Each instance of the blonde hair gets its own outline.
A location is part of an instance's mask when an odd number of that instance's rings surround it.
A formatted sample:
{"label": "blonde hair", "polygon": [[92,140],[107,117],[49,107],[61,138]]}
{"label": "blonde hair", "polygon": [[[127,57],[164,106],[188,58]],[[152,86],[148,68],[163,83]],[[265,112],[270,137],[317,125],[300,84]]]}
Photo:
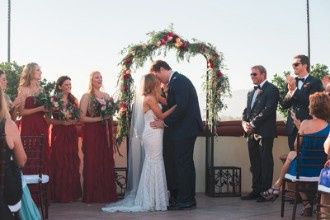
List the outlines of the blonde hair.
{"label": "blonde hair", "polygon": [[22,71],[19,83],[18,91],[19,93],[22,87],[27,87],[31,85],[31,80],[32,82],[34,72],[38,64],[36,63],[31,62],[24,66],[23,71]]}
{"label": "blonde hair", "polygon": [[5,94],[0,88],[0,120],[5,119],[3,118],[8,118],[9,114],[7,102],[5,99]]}
{"label": "blonde hair", "polygon": [[100,75],[102,74],[98,71],[94,71],[92,72],[91,72],[89,81],[88,92],[90,94],[94,94],[93,85],[92,86],[93,78],[96,74],[100,74]]}
{"label": "blonde hair", "polygon": [[151,94],[157,97],[159,91],[157,91],[157,87],[160,83],[159,81],[154,74],[146,74],[144,77],[144,84],[143,95],[146,96],[146,95]]}

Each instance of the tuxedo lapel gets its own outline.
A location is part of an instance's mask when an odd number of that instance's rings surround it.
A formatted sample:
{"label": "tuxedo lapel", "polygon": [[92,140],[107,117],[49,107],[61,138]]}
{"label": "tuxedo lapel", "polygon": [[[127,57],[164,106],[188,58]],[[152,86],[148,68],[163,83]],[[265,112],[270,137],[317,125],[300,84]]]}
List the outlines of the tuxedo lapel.
{"label": "tuxedo lapel", "polygon": [[173,81],[177,79],[175,78],[177,78],[179,73],[178,72],[174,72],[168,84],[168,92],[167,101],[170,106],[172,103],[171,101],[173,94],[172,95],[173,89]]}
{"label": "tuxedo lapel", "polygon": [[253,98],[254,90],[251,90],[248,94],[248,107],[247,105],[248,109],[251,109],[252,100]]}
{"label": "tuxedo lapel", "polygon": [[300,89],[304,89],[307,88],[310,83],[311,83],[312,79],[310,75],[309,75],[303,83],[302,88]]}
{"label": "tuxedo lapel", "polygon": [[178,72],[174,72],[168,84],[168,94],[172,93],[171,92],[173,81],[177,78],[178,74]]}
{"label": "tuxedo lapel", "polygon": [[[261,90],[260,88],[257,92],[257,94],[253,107],[252,105],[251,113],[252,111],[257,105],[259,100],[262,96],[265,90],[267,90],[268,85],[269,85],[268,81],[266,81],[261,88]],[[252,102],[252,98],[254,94],[255,93],[252,93],[251,100]]]}

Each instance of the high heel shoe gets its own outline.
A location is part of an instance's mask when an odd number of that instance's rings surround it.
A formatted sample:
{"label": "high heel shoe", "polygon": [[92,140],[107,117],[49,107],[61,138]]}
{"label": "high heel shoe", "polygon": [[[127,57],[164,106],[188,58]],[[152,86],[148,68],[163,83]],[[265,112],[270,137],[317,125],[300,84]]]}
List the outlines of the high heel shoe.
{"label": "high heel shoe", "polygon": [[272,201],[273,202],[278,198],[280,193],[280,189],[278,188],[279,189],[272,187],[267,190],[261,193],[261,196],[268,201]]}
{"label": "high heel shoe", "polygon": [[313,210],[309,202],[307,201],[303,201],[304,208],[303,209],[300,214],[301,216],[310,217],[312,216],[313,212]]}

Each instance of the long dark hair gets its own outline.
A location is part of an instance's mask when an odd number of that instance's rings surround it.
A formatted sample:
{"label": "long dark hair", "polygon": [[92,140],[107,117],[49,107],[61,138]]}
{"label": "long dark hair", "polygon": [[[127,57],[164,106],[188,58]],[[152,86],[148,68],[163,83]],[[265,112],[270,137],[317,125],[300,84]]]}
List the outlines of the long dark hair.
{"label": "long dark hair", "polygon": [[[55,94],[58,93],[62,92],[60,88],[59,87],[63,85],[63,84],[66,80],[70,80],[71,82],[71,78],[68,76],[63,76],[59,77],[56,83],[55,90]],[[70,92],[68,95],[68,100],[71,104],[75,105],[77,104],[76,101],[77,100]]]}

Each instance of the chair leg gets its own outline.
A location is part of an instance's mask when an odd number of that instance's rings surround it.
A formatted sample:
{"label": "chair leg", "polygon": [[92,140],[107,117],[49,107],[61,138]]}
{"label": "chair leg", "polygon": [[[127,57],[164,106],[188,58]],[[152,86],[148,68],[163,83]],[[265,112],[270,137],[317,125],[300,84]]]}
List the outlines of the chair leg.
{"label": "chair leg", "polygon": [[295,220],[296,214],[297,206],[299,195],[298,187],[299,183],[297,181],[295,184],[295,189],[294,204],[292,214],[292,220]]}
{"label": "chair leg", "polygon": [[48,183],[46,183],[45,186],[45,219],[48,219],[48,209],[49,205],[48,194]]}
{"label": "chair leg", "polygon": [[284,213],[285,201],[285,195],[286,181],[284,178],[282,181],[282,185],[281,200],[281,217],[284,217]]}
{"label": "chair leg", "polygon": [[40,207],[42,218],[43,220],[45,219],[44,206],[43,195],[42,184],[40,183],[38,184],[39,190],[39,194],[38,192],[39,196],[39,201]]}
{"label": "chair leg", "polygon": [[321,218],[320,209],[321,201],[320,203],[321,199],[321,193],[319,192],[317,192],[317,202],[316,206],[317,212],[316,211],[317,216],[316,216],[318,220]]}

